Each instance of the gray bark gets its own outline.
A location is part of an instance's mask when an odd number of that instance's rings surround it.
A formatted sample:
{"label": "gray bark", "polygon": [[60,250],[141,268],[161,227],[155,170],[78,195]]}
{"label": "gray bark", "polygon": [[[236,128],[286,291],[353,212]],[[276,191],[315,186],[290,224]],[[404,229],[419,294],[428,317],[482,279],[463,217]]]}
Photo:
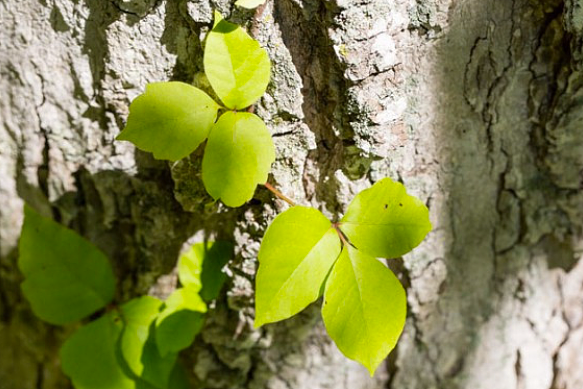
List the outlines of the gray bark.
{"label": "gray bark", "polygon": [[[233,275],[194,346],[183,355],[196,388],[462,388],[579,389],[583,387],[583,66],[583,0],[270,0],[252,27],[254,13],[236,9],[229,0],[1,0],[0,5],[0,317],[0,389],[64,388],[70,385],[59,369],[58,347],[73,329],[48,326],[34,317],[19,290],[20,275],[16,268],[17,246],[24,200],[80,232],[109,254],[118,276],[118,301],[149,292],[165,294],[177,283],[171,272],[182,245],[209,236],[236,240],[238,254],[229,266]],[[260,239],[269,221],[286,206],[260,187],[252,204],[235,210],[210,206],[200,180],[200,152],[172,166],[115,139],[127,116],[129,103],[150,82],[172,79],[202,84],[202,40],[210,25],[213,7],[253,30],[273,61],[272,83],[256,110],[273,133],[278,155],[273,171],[274,183],[299,203],[315,206],[331,217],[340,216],[355,193],[386,175],[402,181],[410,192],[428,203],[434,228],[422,245],[401,260],[391,261],[408,290],[409,312],[406,328],[397,348],[371,380],[364,368],[344,358],[325,334],[316,303],[294,319],[253,330],[253,278]]]}

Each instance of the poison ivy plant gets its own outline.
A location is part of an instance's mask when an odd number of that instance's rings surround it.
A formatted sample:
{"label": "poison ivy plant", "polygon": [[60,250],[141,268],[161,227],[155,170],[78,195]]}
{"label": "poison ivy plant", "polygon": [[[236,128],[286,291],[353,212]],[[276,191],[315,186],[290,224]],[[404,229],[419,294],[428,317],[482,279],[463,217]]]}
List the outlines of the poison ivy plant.
{"label": "poison ivy plant", "polygon": [[137,297],[118,307],[112,303],[115,282],[112,269],[106,256],[88,241],[71,230],[25,206],[25,215],[19,247],[19,267],[25,277],[22,289],[36,315],[52,324],[65,324],[80,320],[97,312],[107,306],[107,310],[97,319],[80,327],[62,346],[60,353],[64,373],[69,376],[77,389],[165,389],[188,388],[184,372],[177,363],[178,351],[190,345],[201,328],[206,305],[197,292],[203,290],[208,298],[216,298],[224,280],[221,270],[231,256],[232,244],[225,242],[198,244],[188,251],[196,253],[196,264],[190,266],[181,260],[180,276],[185,285],[174,292],[165,302],[150,296]]}
{"label": "poison ivy plant", "polygon": [[403,329],[406,312],[406,295],[396,276],[373,256],[393,258],[404,254],[420,243],[431,228],[426,207],[417,199],[408,195],[401,184],[385,178],[355,197],[341,221],[333,224],[316,209],[294,206],[276,217],[264,236],[258,256],[259,267],[256,279],[256,326],[285,319],[297,313],[316,300],[324,286],[323,320],[330,335],[344,355],[363,364],[373,374],[379,364],[394,347]]}
{"label": "poison ivy plant", "polygon": [[[406,298],[397,278],[374,257],[392,258],[401,256],[417,246],[431,229],[427,208],[417,199],[407,194],[402,184],[385,179],[356,195],[340,222],[333,223],[315,209],[298,206],[266,182],[275,154],[269,131],[260,118],[251,113],[238,111],[252,104],[263,95],[269,82],[270,64],[266,51],[237,25],[225,21],[219,13],[215,13],[214,26],[207,36],[204,57],[205,73],[215,93],[228,111],[222,114],[209,130],[196,130],[197,140],[183,152],[193,151],[203,137],[208,138],[202,163],[202,179],[208,194],[229,206],[239,206],[251,199],[259,183],[293,206],[276,218],[267,230],[258,255],[259,267],[256,279],[256,326],[285,319],[296,314],[324,294],[323,318],[331,337],[346,356],[362,363],[373,373],[380,362],[394,346],[403,328],[406,308]],[[187,121],[178,113],[175,120],[158,113],[157,109],[139,111],[149,92],[145,94],[133,102],[128,124],[119,139],[129,139],[145,150],[147,141],[160,146],[166,153],[178,146],[171,142],[187,143],[184,134]],[[169,312],[166,325],[162,327],[162,316],[157,319],[158,346],[168,345],[168,350],[176,351],[189,342],[199,325],[197,314],[202,315],[202,301],[191,300],[192,308],[186,308],[188,294],[200,290],[201,286],[179,272],[181,281],[185,288],[176,292],[164,312]],[[200,247],[181,258],[180,269],[195,271],[199,277],[202,269],[198,258]],[[177,310],[183,312],[177,317],[190,315],[192,322],[187,333],[181,332],[173,322]],[[264,4],[264,0],[238,0],[236,6],[251,8]],[[215,112],[212,103],[204,103],[199,110],[210,119]],[[152,150],[156,158],[163,154]],[[172,341],[170,334],[180,334]],[[149,128],[146,123],[157,123]],[[213,296],[202,296],[207,301]]]}
{"label": "poison ivy plant", "polygon": [[[256,278],[255,327],[292,317],[323,295],[322,316],[328,332],[343,354],[364,365],[372,373],[394,347],[403,329],[406,315],[406,294],[396,276],[375,257],[393,258],[403,255],[417,246],[431,229],[427,209],[421,201],[407,194],[403,185],[386,178],[356,195],[340,221],[333,223],[316,209],[299,206],[266,182],[271,165],[275,159],[274,145],[265,123],[254,113],[239,111],[253,104],[265,93],[270,77],[270,62],[266,51],[240,27],[226,21],[216,12],[214,25],[207,37],[203,60],[207,79],[223,105],[216,102],[203,91],[185,83],[165,82],[148,84],[145,93],[132,102],[127,124],[117,139],[131,141],[139,148],[153,153],[155,158],[173,161],[186,157],[206,141],[202,165],[202,179],[208,194],[228,206],[238,207],[252,198],[259,183],[293,206],[279,215],[267,229],[258,254],[259,267]],[[233,250],[232,243],[208,242],[192,246],[179,260],[178,275],[182,285],[165,302],[149,296],[138,297],[120,306],[112,304],[115,281],[107,257],[89,242],[70,230],[26,207],[20,247],[19,266],[25,278],[21,288],[38,317],[54,324],[67,324],[107,309],[97,319],[79,328],[61,348],[62,367],[77,389],[135,388],[140,389],[188,388],[183,371],[177,362],[178,352],[191,344],[202,327],[208,302],[217,298],[226,277],[222,270]],[[263,0],[238,0],[236,5],[249,8],[262,4]]]}
{"label": "poison ivy plant", "polygon": [[254,103],[264,94],[270,78],[270,61],[266,51],[240,27],[224,20],[219,12],[215,12],[214,26],[207,36],[204,54],[205,73],[214,91],[224,104],[223,110],[228,110],[215,122],[220,105],[215,102],[202,90],[180,82],[161,82],[148,85],[145,93],[134,100],[130,106],[130,113],[126,126],[116,139],[130,141],[142,150],[152,152],[155,158],[174,161],[186,157],[208,138],[202,165],[202,175],[205,188],[212,197],[231,207],[239,207],[252,198],[257,185],[265,183],[271,166],[275,159],[275,150],[270,134],[262,120],[252,113],[238,112]]}

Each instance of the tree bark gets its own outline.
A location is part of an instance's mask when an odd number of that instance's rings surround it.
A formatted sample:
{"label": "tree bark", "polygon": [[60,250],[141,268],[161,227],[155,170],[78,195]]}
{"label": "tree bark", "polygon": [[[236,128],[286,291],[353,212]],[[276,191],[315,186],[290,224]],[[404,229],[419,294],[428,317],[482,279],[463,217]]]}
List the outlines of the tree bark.
{"label": "tree bark", "polygon": [[[418,388],[579,389],[583,387],[583,26],[583,0],[269,0],[260,12],[237,9],[230,0],[1,0],[0,5],[0,257],[0,389],[70,388],[59,367],[58,348],[75,327],[58,328],[40,322],[20,293],[17,245],[24,201],[87,237],[111,257],[118,279],[117,298],[120,302],[145,293],[164,295],[176,285],[173,268],[182,246],[207,236],[236,241],[236,256],[229,265],[231,277],[195,344],[182,355],[196,388]],[[211,24],[213,8],[246,27],[266,47],[273,63],[271,85],[256,109],[272,132],[278,153],[271,182],[298,203],[316,207],[332,218],[339,217],[355,194],[386,175],[403,182],[409,191],[427,202],[434,228],[423,244],[402,259],[388,261],[408,290],[408,320],[399,344],[372,379],[362,366],[343,357],[325,333],[316,302],[296,318],[253,330],[253,283],[259,242],[270,220],[288,206],[260,187],[251,203],[235,210],[211,205],[200,180],[200,151],[174,165],[159,161],[123,142],[113,141],[127,118],[129,103],[152,81],[178,80],[209,88],[202,76],[202,41]]]}

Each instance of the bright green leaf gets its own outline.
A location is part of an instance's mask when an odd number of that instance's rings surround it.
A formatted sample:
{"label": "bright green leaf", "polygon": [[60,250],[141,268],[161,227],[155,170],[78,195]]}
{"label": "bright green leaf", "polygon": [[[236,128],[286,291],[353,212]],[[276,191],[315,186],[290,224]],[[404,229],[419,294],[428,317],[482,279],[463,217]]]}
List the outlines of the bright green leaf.
{"label": "bright green leaf", "polygon": [[155,320],[159,313],[162,301],[150,296],[144,296],[132,300],[121,307],[121,312],[125,323],[125,327],[120,342],[121,353],[131,371],[137,376],[141,376],[144,370],[144,365],[141,359],[144,349],[149,336],[150,326]]}
{"label": "bright green leaf", "polygon": [[322,314],[326,328],[330,336],[345,356],[361,363],[369,370],[371,375],[394,347],[403,329],[406,316],[406,297],[404,289],[394,274],[377,260],[349,246],[345,246],[328,279],[325,290]]}
{"label": "bright green leaf", "polygon": [[60,351],[61,362],[64,373],[70,377],[76,389],[135,389],[136,385],[135,381],[125,375],[117,360],[115,348],[123,327],[121,317],[111,311],[98,319],[80,328],[65,342]]}
{"label": "bright green leaf", "polygon": [[178,266],[178,274],[181,284],[199,292],[203,300],[208,302],[215,299],[218,295],[223,284],[228,277],[222,270],[223,266],[232,258],[233,246],[230,242],[222,241],[217,242],[210,242],[200,243],[192,245],[188,251],[181,255]]}
{"label": "bright green leaf", "polygon": [[207,310],[206,305],[197,293],[197,290],[186,287],[178,289],[172,293],[165,303],[165,307],[156,320],[156,343],[161,355],[164,356],[171,352],[177,352],[189,346],[193,341],[197,333],[202,329],[204,314]]}
{"label": "bright green leaf", "polygon": [[260,263],[256,279],[256,308],[255,327],[268,323],[285,319],[299,312],[319,297],[320,289],[341,249],[340,240],[330,221],[316,209],[299,206],[295,206],[277,216],[267,230],[262,242],[258,257]]}
{"label": "bright green leaf", "polygon": [[226,205],[232,207],[239,207],[252,198],[257,185],[266,182],[271,165],[275,159],[275,149],[269,132],[262,120],[254,114],[245,112],[226,112],[219,119],[212,130],[207,143],[202,164],[202,177],[207,192],[216,200],[220,199]]}
{"label": "bright green leaf", "polygon": [[130,112],[126,126],[116,139],[130,141],[142,150],[152,152],[156,159],[164,159],[174,161],[184,158],[194,151],[202,141],[206,139],[211,128],[215,121],[219,107],[217,103],[202,91],[190,85],[179,82],[159,82],[146,85],[146,92],[135,99],[130,106]]}
{"label": "bright green leaf", "polygon": [[260,5],[265,3],[266,0],[239,0],[234,4],[236,5],[244,8],[251,9],[255,8]]}
{"label": "bright green leaf", "polygon": [[215,11],[215,25],[207,37],[204,55],[204,68],[209,82],[218,96],[228,108],[240,110],[252,104],[264,94],[270,78],[270,62],[266,51],[239,26],[223,20],[219,13]]}
{"label": "bright green leaf", "polygon": [[396,258],[410,251],[420,243],[431,229],[427,207],[418,199],[407,194],[403,185],[388,178],[376,182],[372,187],[361,192],[353,199],[341,221],[340,229],[344,232],[352,244],[364,253],[375,257]]}
{"label": "bright green leaf", "polygon": [[25,278],[21,286],[24,294],[30,303],[33,311],[38,317],[52,324],[64,324],[79,320],[106,306],[113,298],[115,281],[109,261],[103,253],[83,237],[50,219],[40,215],[27,205],[24,209],[25,217],[19,245],[19,267]]}

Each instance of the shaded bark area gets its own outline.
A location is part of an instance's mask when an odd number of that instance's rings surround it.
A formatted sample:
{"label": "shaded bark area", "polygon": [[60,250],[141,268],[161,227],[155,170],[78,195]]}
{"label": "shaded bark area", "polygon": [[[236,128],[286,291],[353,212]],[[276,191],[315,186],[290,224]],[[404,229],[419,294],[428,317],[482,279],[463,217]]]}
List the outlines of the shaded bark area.
{"label": "shaded bark area", "polygon": [[[579,0],[464,0],[270,0],[255,22],[253,12],[235,8],[229,0],[6,0],[0,4],[0,198],[0,388],[65,388],[71,386],[59,368],[58,348],[75,327],[56,328],[36,320],[20,292],[16,261],[23,200],[87,237],[111,257],[118,279],[116,299],[121,302],[144,293],[167,294],[177,283],[172,271],[181,248],[187,243],[215,237],[236,241],[236,256],[228,265],[231,277],[194,346],[182,356],[196,388],[480,388],[577,389],[583,387],[583,145],[583,3]],[[202,73],[202,50],[214,9],[252,30],[273,59],[272,82],[256,109],[272,132],[279,156],[273,167],[272,183],[299,203],[316,207],[332,218],[339,217],[355,193],[386,175],[403,182],[411,193],[427,202],[435,229],[416,251],[390,263],[408,289],[409,311],[406,329],[396,349],[372,379],[361,366],[344,358],[325,334],[317,302],[293,319],[253,330],[253,282],[260,239],[270,220],[287,206],[260,187],[249,205],[234,210],[212,204],[200,181],[200,149],[177,164],[167,164],[114,139],[124,125],[130,101],[144,90],[146,83],[171,79],[192,83],[210,92]]]}

